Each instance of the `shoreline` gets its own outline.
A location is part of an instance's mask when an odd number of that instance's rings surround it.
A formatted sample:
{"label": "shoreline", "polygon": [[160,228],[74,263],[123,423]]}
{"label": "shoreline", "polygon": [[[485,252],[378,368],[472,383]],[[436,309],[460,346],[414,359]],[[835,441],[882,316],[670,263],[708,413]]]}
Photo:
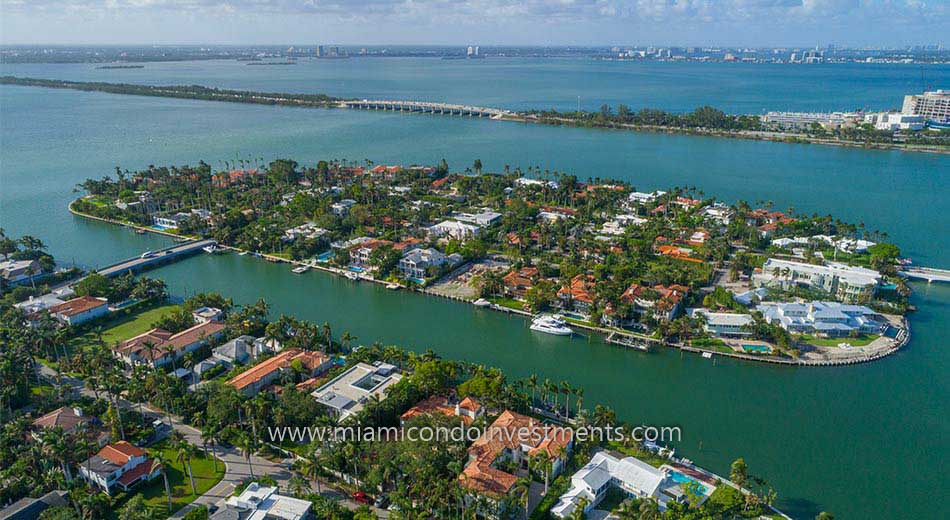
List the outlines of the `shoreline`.
{"label": "shoreline", "polygon": [[[901,350],[910,342],[911,332],[909,321],[905,316],[901,317],[902,330],[893,346],[869,355],[844,359],[815,360],[789,359],[703,349],[685,344],[668,342],[628,331],[617,330],[579,323],[575,321],[570,322],[571,326],[606,336],[615,333],[686,352],[697,354],[709,353],[715,356],[728,357],[741,360],[782,365],[792,367],[824,367],[853,365],[873,362],[889,356]],[[323,266],[316,263],[289,259],[274,255],[249,251],[228,245],[218,244],[218,247],[231,251],[255,256],[274,263],[285,263],[297,266],[303,266],[330,274],[344,277],[348,270],[333,267]],[[73,203],[83,197],[71,201],[68,205],[68,211],[75,216],[114,225],[117,225],[173,238],[185,238],[198,241],[202,238],[173,233],[148,227],[95,216],[80,212],[73,208]],[[401,290],[447,299],[476,307],[473,300],[438,293],[425,288],[412,289],[401,283],[396,283]],[[526,317],[534,316],[529,312],[493,304],[484,309]],[[394,283],[358,274],[359,281],[368,281],[385,287]],[[616,345],[622,348],[638,349]]]}
{"label": "shoreline", "polygon": [[[15,86],[96,92],[119,95],[212,101],[230,103],[308,108],[361,110],[357,108],[348,107],[345,103],[354,99],[310,94],[276,93],[220,89],[200,86],[157,86],[133,84],[73,81],[11,76],[2,76],[0,84]],[[711,137],[792,144],[810,144],[870,150],[893,150],[909,152],[950,155],[950,146],[934,146],[899,143],[847,141],[810,136],[806,134],[787,132],[773,132],[761,130],[741,130],[733,131],[701,128],[624,124],[605,124],[588,126],[568,118],[540,118],[526,112],[504,110],[505,114],[489,119],[493,121],[536,124],[555,127],[570,127],[584,129],[619,130],[646,133]]]}

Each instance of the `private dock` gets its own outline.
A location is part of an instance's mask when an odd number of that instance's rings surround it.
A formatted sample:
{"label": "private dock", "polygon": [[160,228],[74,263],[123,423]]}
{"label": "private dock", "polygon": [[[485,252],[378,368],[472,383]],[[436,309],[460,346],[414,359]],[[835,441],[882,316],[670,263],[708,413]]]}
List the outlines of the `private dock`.
{"label": "private dock", "polygon": [[636,349],[643,351],[650,351],[653,343],[657,343],[657,340],[648,340],[638,336],[630,335],[613,331],[608,334],[605,340],[608,343]]}
{"label": "private dock", "polygon": [[148,252],[142,255],[122,261],[96,271],[100,274],[110,278],[129,273],[137,273],[161,265],[179,260],[201,251],[205,247],[218,244],[214,240],[207,239],[184,242],[161,250]]}

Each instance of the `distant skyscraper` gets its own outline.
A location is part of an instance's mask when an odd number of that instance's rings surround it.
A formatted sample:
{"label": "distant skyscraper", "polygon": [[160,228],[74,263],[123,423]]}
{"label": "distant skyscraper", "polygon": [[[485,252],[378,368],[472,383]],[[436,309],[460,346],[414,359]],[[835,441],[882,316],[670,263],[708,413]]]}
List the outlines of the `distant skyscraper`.
{"label": "distant skyscraper", "polygon": [[323,46],[321,45],[317,45],[316,48],[316,57],[322,57],[323,55]]}
{"label": "distant skyscraper", "polygon": [[467,56],[472,56],[473,54],[473,48],[472,46],[468,46],[467,49]]}
{"label": "distant skyscraper", "polygon": [[478,56],[479,54],[479,46],[475,46],[474,49],[474,56]]}

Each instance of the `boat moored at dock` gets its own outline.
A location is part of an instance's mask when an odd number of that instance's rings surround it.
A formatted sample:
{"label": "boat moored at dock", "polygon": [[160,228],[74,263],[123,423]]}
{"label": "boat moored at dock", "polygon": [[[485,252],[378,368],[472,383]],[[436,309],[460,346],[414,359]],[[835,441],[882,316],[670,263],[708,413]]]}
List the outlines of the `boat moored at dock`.
{"label": "boat moored at dock", "polygon": [[568,336],[574,333],[572,330],[561,317],[554,315],[542,315],[535,318],[532,322],[530,329],[534,331],[561,336]]}

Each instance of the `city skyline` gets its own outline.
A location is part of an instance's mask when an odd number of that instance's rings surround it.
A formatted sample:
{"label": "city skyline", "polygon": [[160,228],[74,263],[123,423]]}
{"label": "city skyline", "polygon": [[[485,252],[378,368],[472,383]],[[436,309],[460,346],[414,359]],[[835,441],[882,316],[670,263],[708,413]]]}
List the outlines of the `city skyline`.
{"label": "city skyline", "polygon": [[307,41],[330,42],[341,45],[439,45],[586,46],[621,45],[803,47],[832,44],[844,47],[903,47],[913,45],[947,45],[945,28],[950,24],[950,8],[945,3],[922,0],[900,0],[889,2],[840,0],[642,0],[634,2],[606,0],[569,0],[553,3],[539,1],[471,0],[460,2],[375,0],[311,2],[276,0],[5,0],[1,1],[0,44],[210,44],[257,45]]}

